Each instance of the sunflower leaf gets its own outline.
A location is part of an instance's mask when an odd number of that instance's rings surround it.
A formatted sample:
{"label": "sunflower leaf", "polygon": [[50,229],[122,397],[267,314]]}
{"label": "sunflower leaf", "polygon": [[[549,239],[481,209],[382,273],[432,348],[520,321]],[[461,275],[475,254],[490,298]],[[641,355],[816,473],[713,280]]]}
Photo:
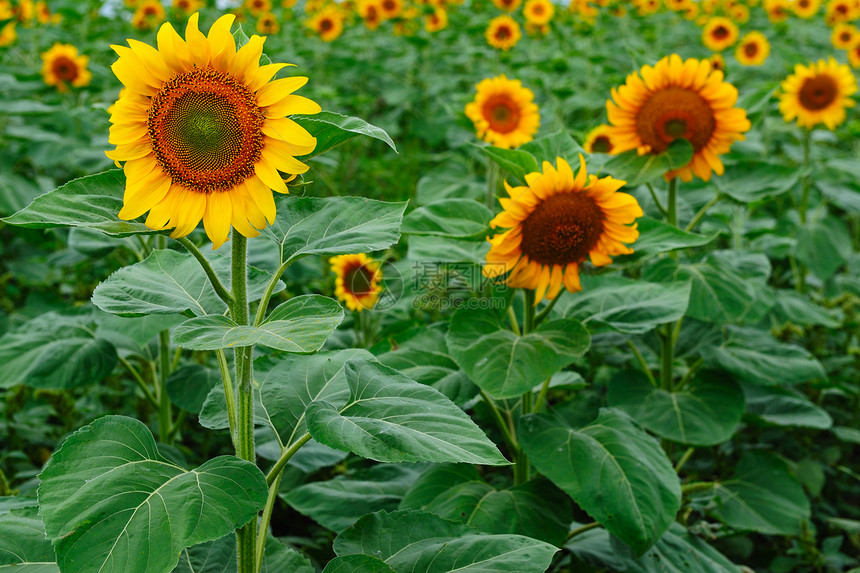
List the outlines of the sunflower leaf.
{"label": "sunflower leaf", "polygon": [[675,139],[665,151],[659,154],[649,154],[639,155],[637,151],[633,150],[619,154],[604,164],[602,174],[626,181],[628,186],[632,187],[650,182],[663,176],[668,172],[686,165],[692,160],[694,150],[692,146],[686,139]]}
{"label": "sunflower leaf", "polygon": [[324,153],[360,135],[364,135],[384,142],[397,153],[396,146],[386,131],[359,118],[326,111],[313,115],[296,115],[291,118],[304,128],[313,136],[317,138],[317,145],[312,153],[297,158],[303,161]]}

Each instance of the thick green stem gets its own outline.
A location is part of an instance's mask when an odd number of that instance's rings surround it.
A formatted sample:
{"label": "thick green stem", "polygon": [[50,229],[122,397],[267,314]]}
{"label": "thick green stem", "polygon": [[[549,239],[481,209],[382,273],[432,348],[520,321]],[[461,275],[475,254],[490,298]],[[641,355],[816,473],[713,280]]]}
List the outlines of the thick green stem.
{"label": "thick green stem", "polygon": [[488,158],[487,163],[486,177],[487,181],[486,198],[486,205],[493,213],[497,209],[496,198],[500,168],[495,162]]}
{"label": "thick green stem", "polygon": [[482,390],[479,391],[484,401],[490,409],[493,416],[494,420],[502,434],[503,439],[511,452],[515,455],[519,448],[516,438],[512,435],[507,423],[502,416],[494,400]]}
{"label": "thick green stem", "polygon": [[521,333],[520,327],[512,304],[509,304],[507,308],[507,315],[509,319],[511,326],[512,330],[518,337]]}
{"label": "thick green stem", "polygon": [[532,411],[534,413],[540,412],[543,408],[545,403],[550,383],[552,376],[547,377],[542,385]]}
{"label": "thick green stem", "polygon": [[655,387],[659,386],[651,371],[644,357],[631,339],[628,339],[627,343],[639,363],[641,368],[646,375],[653,386]]}
{"label": "thick green stem", "polygon": [[802,224],[806,224],[809,196],[811,186],[809,173],[810,169],[810,154],[811,130],[807,129],[802,129],[802,164],[801,168],[803,172],[802,183],[802,190],[801,201],[799,209],[799,216]]}
{"label": "thick green stem", "polygon": [[259,326],[265,319],[270,299],[273,294],[279,280],[289,265],[286,263],[282,263],[272,276],[260,301],[257,310],[254,322],[254,326]]}
{"label": "thick green stem", "polygon": [[715,482],[691,482],[693,483],[683,484],[681,488],[683,495],[687,495],[698,492],[702,491],[706,491],[712,489],[716,485]]}
{"label": "thick green stem", "polygon": [[186,237],[177,239],[179,243],[183,245],[195,259],[199,262],[216,293],[228,307],[232,307],[233,299],[231,295],[223,285],[209,262],[198,248]]}
{"label": "thick green stem", "polygon": [[535,291],[531,289],[523,289],[525,301],[524,304],[522,333],[524,335],[529,333],[534,329],[535,313]]}
{"label": "thick green stem", "polygon": [[269,488],[267,501],[264,508],[257,535],[256,558],[256,571],[261,571],[268,531],[270,521],[282,477],[282,472],[278,472],[276,479],[270,484]]}
{"label": "thick green stem", "polygon": [[571,539],[585,532],[590,530],[601,526],[600,522],[594,522],[587,524],[580,527],[571,531],[567,536],[564,542],[565,543]]}
{"label": "thick green stem", "polygon": [[[252,379],[253,375],[252,365],[253,346],[236,348],[234,353],[237,409],[236,407],[237,427],[236,456],[255,464],[253,389]],[[249,312],[247,296],[247,239],[234,231],[232,241],[232,256],[231,279],[232,296],[231,317],[236,324],[245,325],[249,324]],[[239,573],[256,573],[256,552],[257,516],[237,531],[237,556]]]}
{"label": "thick green stem", "polygon": [[661,336],[661,389],[672,392],[673,388],[673,379],[674,349],[675,341],[673,324],[669,323],[663,326],[663,332]]}
{"label": "thick green stem", "polygon": [[[521,446],[517,452],[514,470],[514,485],[518,485],[527,482],[530,478],[530,461]],[[533,396],[531,391],[527,391],[522,395],[520,416],[532,413],[532,400]]]}
{"label": "thick green stem", "polygon": [[216,351],[225,394],[225,399],[231,438],[233,443],[234,449],[238,449],[238,433],[236,418],[236,405],[234,388],[227,361],[226,355],[222,349]]}
{"label": "thick green stem", "polygon": [[311,439],[311,435],[306,433],[289,447],[280,457],[267,475],[267,485],[271,486],[279,477],[285,466],[297,451]]}
{"label": "thick green stem", "polygon": [[685,452],[677,463],[675,467],[675,474],[679,473],[680,471],[693,454],[696,448],[690,447]]}
{"label": "thick green stem", "polygon": [[674,177],[667,182],[668,194],[666,210],[666,215],[667,223],[673,227],[677,227],[677,193],[678,181],[677,177]]}
{"label": "thick green stem", "polygon": [[166,387],[166,382],[170,372],[171,359],[169,345],[169,331],[165,330],[159,333],[159,370],[157,394],[159,403],[158,415],[159,433],[159,437],[162,442],[168,444],[172,443],[171,437],[172,416],[170,399]]}

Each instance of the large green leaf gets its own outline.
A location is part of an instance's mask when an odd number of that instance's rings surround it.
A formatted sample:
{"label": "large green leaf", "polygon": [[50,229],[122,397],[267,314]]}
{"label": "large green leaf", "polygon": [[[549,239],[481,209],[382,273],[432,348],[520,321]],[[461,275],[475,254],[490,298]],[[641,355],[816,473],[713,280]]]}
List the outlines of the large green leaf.
{"label": "large green leaf", "polygon": [[279,202],[276,221],[261,233],[279,245],[281,263],[287,263],[308,255],[331,255],[365,253],[386,249],[399,240],[401,223],[406,203],[390,203],[353,197],[313,198],[295,198],[287,197]]}
{"label": "large green leaf", "polygon": [[799,482],[789,471],[786,463],[775,454],[762,452],[747,452],[741,459],[732,478],[716,484],[714,488],[714,504],[710,513],[734,529],[753,531],[768,535],[800,535],[804,522],[810,519],[810,504]]}
{"label": "large green leaf", "polygon": [[497,164],[510,174],[516,181],[517,185],[526,185],[525,176],[530,173],[540,171],[540,167],[535,157],[529,152],[518,149],[507,149],[490,146],[480,146],[481,151],[491,160]]}
{"label": "large green leaf", "polygon": [[639,155],[635,149],[618,155],[607,161],[603,168],[603,173],[625,181],[631,187],[653,181],[662,177],[669,171],[680,168],[689,163],[693,155],[693,146],[687,141],[679,138],[671,143],[664,153]]}
{"label": "large green leaf", "polygon": [[188,471],[170,462],[158,453],[154,439],[145,425],[135,419],[119,416],[106,416],[72,434],[54,454],[40,475],[39,504],[48,537],[53,540],[61,570],[79,573],[95,572],[158,573],[170,571],[177,565],[181,549],[223,536],[248,522],[265,504],[267,489],[263,474],[255,465],[231,456],[221,456],[210,460],[194,470]]}
{"label": "large green leaf", "polygon": [[649,217],[645,216],[636,219],[639,236],[634,243],[630,246],[635,252],[628,257],[635,258],[645,258],[669,251],[704,246],[715,240],[719,233],[704,235],[684,231],[675,227]]}
{"label": "large green leaf", "polygon": [[117,215],[122,207],[125,184],[125,177],[122,170],[115,169],[101,173],[76,179],[46,194],[39,196],[28,206],[11,216],[3,219],[6,223],[30,228],[80,227],[98,230],[111,236],[122,237],[134,235],[159,233],[139,222],[120,220]]}
{"label": "large green leaf", "polygon": [[49,312],[31,320],[15,330],[0,337],[0,363],[2,367],[0,378],[0,388],[8,388],[21,383],[38,388],[67,389],[97,383],[110,374],[118,361],[116,349],[110,341],[95,336],[85,317],[71,317]]}
{"label": "large green leaf", "polygon": [[[179,562],[172,573],[238,573],[236,538],[235,534],[229,534],[222,538],[193,546],[182,550]],[[315,569],[308,559],[279,541],[270,534],[266,539],[260,573],[315,573]]]}
{"label": "large green leaf", "polygon": [[34,510],[20,512],[14,511],[4,515],[0,516],[0,571],[8,570],[12,572],[22,571],[27,572],[40,568],[46,571],[59,572],[51,542],[45,536],[45,530],[41,519],[36,516]]}
{"label": "large green leaf", "polygon": [[792,391],[775,386],[766,387],[754,384],[745,384],[743,388],[745,394],[747,411],[768,423],[780,426],[795,426],[819,429],[827,429],[833,426],[833,419],[827,411],[808,400],[802,393]]}
{"label": "large green leaf", "polygon": [[298,159],[307,159],[324,153],[335,147],[360,135],[364,135],[384,142],[396,152],[396,146],[387,133],[382,129],[358,118],[327,111],[323,111],[317,114],[305,116],[301,115],[292,116],[293,120],[303,127],[313,136],[317,138],[317,145],[313,152]]}
{"label": "large green leaf", "polygon": [[325,401],[315,401],[306,409],[307,423],[311,435],[319,442],[334,448],[352,452],[369,459],[392,462],[415,461],[474,463],[488,465],[504,465],[508,463],[479,427],[458,407],[433,388],[414,382],[402,374],[383,365],[362,360],[352,360],[346,363],[344,370],[350,390],[350,396],[345,406],[339,407]]}
{"label": "large green leaf", "polygon": [[340,556],[328,562],[326,566],[323,570],[323,573],[397,573],[382,560],[372,556],[359,554],[348,555]]}
{"label": "large green leaf", "polygon": [[627,573],[741,573],[741,569],[700,538],[690,534],[679,523],[673,523],[653,547],[638,558],[625,546],[604,530],[588,531],[574,538],[564,546],[578,558],[594,566],[613,571],[623,571]]}
{"label": "large green leaf", "polygon": [[834,329],[841,325],[838,314],[834,309],[827,309],[816,304],[807,297],[793,290],[779,289],[775,295],[775,305],[771,311],[777,320],[781,323],[789,322],[800,325],[819,325]]}
{"label": "large green leaf", "polygon": [[418,208],[411,212],[403,219],[402,232],[408,235],[429,235],[456,238],[476,238],[483,240],[489,227],[489,223],[494,214],[485,206],[473,200],[452,198],[434,202]]}
{"label": "large green leaf", "polygon": [[797,168],[764,161],[744,161],[730,166],[722,176],[715,178],[714,182],[721,192],[742,203],[749,203],[778,196],[788,191],[797,184],[800,172]]}
{"label": "large green leaf", "polygon": [[727,340],[719,347],[705,347],[701,352],[708,366],[725,370],[740,380],[753,384],[771,385],[800,383],[813,379],[823,379],[827,377],[823,367],[811,353],[799,346],[779,342],[765,332],[749,328],[729,327]]}
{"label": "large green leaf", "polygon": [[[796,247],[794,253],[798,260],[804,264],[819,278],[826,281],[842,266],[852,252],[852,242],[851,235],[845,222],[840,218],[833,216],[814,218],[798,228]],[[826,252],[826,256],[821,255]]]}
{"label": "large green leaf", "polygon": [[548,135],[537,138],[521,146],[519,149],[533,155],[539,164],[544,161],[550,162],[555,166],[557,157],[561,157],[570,163],[575,170],[578,166],[578,154],[585,154],[585,152],[578,142],[571,137],[567,130],[562,129]]}
{"label": "large green leaf", "polygon": [[524,336],[518,336],[505,327],[498,312],[464,307],[454,314],[446,338],[452,356],[474,382],[494,398],[501,399],[517,397],[565,367],[576,358],[583,355],[590,345],[590,338],[586,329],[575,319],[563,319],[542,323],[538,328]]}
{"label": "large green leaf", "polygon": [[474,397],[477,391],[473,383],[459,367],[450,354],[444,336],[446,329],[444,323],[416,328],[388,339],[371,349],[381,363],[400,371],[415,381],[432,386],[441,392],[452,401],[460,405]]}
{"label": "large green leaf", "polygon": [[544,573],[558,548],[537,540],[517,535],[482,535],[465,525],[446,520],[429,513],[409,510],[390,512],[381,511],[364,516],[352,527],[343,532],[335,539],[334,549],[338,556],[363,554],[373,556],[382,560],[399,573],[447,573],[453,571],[472,573],[496,573],[503,571],[522,573]]}
{"label": "large green leaf", "polygon": [[570,502],[566,494],[542,477],[510,488],[498,489],[482,479],[473,466],[451,465],[436,465],[426,471],[414,484],[400,503],[399,509],[412,509],[428,511],[446,519],[462,522],[482,532],[496,534],[517,534],[541,540],[559,546],[565,541],[573,515]]}
{"label": "large green leaf", "polygon": [[214,350],[258,344],[288,352],[309,353],[319,350],[344,317],[343,308],[333,299],[317,295],[303,295],[291,299],[276,307],[264,322],[257,326],[239,325],[222,315],[209,315],[192,318],[174,328],[172,332],[172,340],[177,346],[193,350]]}
{"label": "large green leaf", "polygon": [[519,422],[521,445],[536,468],[565,492],[595,520],[641,555],[659,539],[674,520],[681,504],[680,483],[671,463],[656,440],[635,426],[627,415],[618,410],[603,408],[594,422],[578,430],[570,427],[563,422],[544,414],[524,416]]}
{"label": "large green leaf", "polygon": [[744,396],[740,387],[730,378],[713,374],[698,377],[681,391],[669,392],[653,386],[645,375],[639,371],[623,371],[612,378],[609,385],[608,398],[609,405],[625,411],[645,428],[664,438],[677,442],[697,446],[710,446],[724,442],[732,436],[744,412]]}
{"label": "large green leaf", "polygon": [[407,464],[379,464],[347,476],[339,476],[331,480],[308,483],[279,496],[296,510],[305,515],[309,516],[328,529],[339,532],[354,524],[362,515],[380,510],[397,510],[402,497],[421,472],[421,467]]}
{"label": "large green leaf", "polygon": [[172,403],[186,411],[195,414],[199,413],[209,392],[220,382],[220,372],[197,364],[192,364],[180,368],[170,374],[165,383],[166,389]]}
{"label": "large green leaf", "polygon": [[639,334],[647,332],[662,324],[678,320],[683,317],[688,305],[691,289],[690,282],[664,283],[650,283],[632,280],[610,275],[582,276],[583,290],[563,299],[567,305],[565,317],[580,320],[585,325],[604,324],[619,332],[627,334]]}
{"label": "large green leaf", "polygon": [[[142,262],[122,268],[97,286],[92,297],[93,303],[104,311],[124,316],[139,316],[151,314],[170,314],[190,312],[198,316],[210,314],[221,314],[227,310],[226,304],[217,296],[201,266],[190,254],[169,250],[155,250]],[[271,277],[269,273],[250,267],[248,273],[248,301],[258,300],[262,295]],[[226,285],[230,284],[230,258],[224,252],[210,255],[210,261],[216,273]],[[274,292],[283,291],[284,285],[279,282]]]}

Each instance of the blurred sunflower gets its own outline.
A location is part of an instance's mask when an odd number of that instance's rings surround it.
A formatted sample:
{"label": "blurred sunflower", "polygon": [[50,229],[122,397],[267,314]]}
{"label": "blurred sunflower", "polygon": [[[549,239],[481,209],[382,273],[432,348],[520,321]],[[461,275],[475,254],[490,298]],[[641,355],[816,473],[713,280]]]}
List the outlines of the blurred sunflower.
{"label": "blurred sunflower", "polygon": [[404,6],[402,0],[380,0],[379,5],[383,19],[394,19],[401,15]]}
{"label": "blurred sunflower", "polygon": [[707,59],[711,64],[712,70],[716,70],[720,71],[724,73],[724,76],[727,72],[727,68],[726,65],[725,60],[722,55],[717,53],[712,55]]}
{"label": "blurred sunflower", "polygon": [[551,28],[549,24],[541,24],[543,25],[534,24],[530,22],[526,22],[525,26],[525,30],[528,35],[532,37],[545,36],[549,34]]}
{"label": "blurred sunflower", "polygon": [[434,33],[442,30],[446,28],[448,23],[448,19],[447,10],[438,7],[433,9],[435,11],[425,16],[425,28],[427,32]]}
{"label": "blurred sunflower", "polygon": [[744,24],[748,22],[750,16],[749,9],[745,5],[737,4],[732,6],[727,9],[732,21],[738,24]]}
{"label": "blurred sunflower", "polygon": [[521,38],[521,32],[520,27],[514,19],[506,15],[501,15],[491,20],[485,32],[485,36],[490,46],[506,51],[514,47]]}
{"label": "blurred sunflower", "polygon": [[753,31],[745,35],[740,41],[735,51],[735,56],[738,62],[745,66],[757,66],[763,64],[767,58],[770,52],[770,46],[766,37],[761,32]]}
{"label": "blurred sunflower", "polygon": [[549,162],[543,162],[543,171],[526,174],[527,186],[512,187],[505,182],[508,198],[499,198],[503,210],[490,223],[491,227],[509,229],[488,239],[492,246],[486,256],[487,264],[483,270],[484,276],[495,277],[508,273],[506,281],[510,287],[536,289],[535,304],[545,298],[554,300],[563,286],[570,292],[580,291],[579,267],[588,257],[595,266],[610,265],[612,255],[629,254],[634,251],[623,243],[634,243],[639,234],[634,220],[644,214],[633,195],[617,192],[626,182],[607,177],[599,179],[593,175],[588,176],[584,159],[580,154],[580,168],[575,176],[569,164],[563,158],[557,158],[555,169]]}
{"label": "blurred sunflower", "polygon": [[251,14],[252,16],[257,17],[264,13],[271,12],[272,6],[271,0],[244,0],[243,4],[243,8]]}
{"label": "blurred sunflower", "polygon": [[76,87],[88,86],[93,75],[87,70],[88,56],[78,54],[78,50],[75,46],[68,44],[55,43],[49,50],[41,54],[43,63],[41,72],[45,83],[50,86],[54,86],[61,92],[68,91],[69,86]]}
{"label": "blurred sunflower", "polygon": [[196,11],[202,8],[206,4],[201,0],[172,0],[171,7],[174,11],[184,15],[189,16]]}
{"label": "blurred sunflower", "polygon": [[333,257],[330,260],[331,270],[336,274],[335,289],[335,295],[351,310],[356,311],[369,310],[375,306],[382,291],[382,272],[379,261],[375,261],[365,254],[350,254]]}
{"label": "blurred sunflower", "polygon": [[636,5],[637,9],[637,13],[640,17],[644,17],[658,12],[661,6],[661,0],[634,0],[634,4]]}
{"label": "blurred sunflower", "polygon": [[497,8],[506,12],[513,12],[517,10],[520,6],[524,0],[492,0],[493,3]]}
{"label": "blurred sunflower", "polygon": [[5,24],[0,30],[0,47],[6,47],[14,43],[17,39],[16,22],[12,21]]}
{"label": "blurred sunflower", "polygon": [[611,126],[601,124],[594,128],[587,133],[583,145],[583,149],[588,153],[601,153],[612,154],[614,146],[611,136]]}
{"label": "blurred sunflower", "polygon": [[306,21],[306,26],[318,34],[321,40],[328,42],[333,41],[342,35],[344,17],[340,11],[336,6],[328,5],[321,9]]}
{"label": "blurred sunflower", "polygon": [[528,23],[538,26],[542,26],[549,23],[552,19],[554,15],[554,6],[550,0],[526,0],[523,10],[523,14]]}
{"label": "blurred sunflower", "polygon": [[843,23],[841,23],[834,26],[831,36],[831,42],[835,48],[843,50],[849,50],[860,38],[860,32],[854,25]]}
{"label": "blurred sunflower", "polygon": [[860,14],[860,6],[851,0],[830,0],[826,6],[825,15],[825,21],[828,25],[833,26],[839,23],[854,21]]}
{"label": "blurred sunflower", "polygon": [[198,13],[189,18],[184,41],[168,22],[158,31],[158,49],[132,39],[127,46],[111,46],[120,56],[111,68],[128,91],[119,98],[111,118],[110,141],[117,149],[105,153],[116,162],[123,161],[127,181],[120,219],[133,220],[150,211],[145,224],[152,229],[174,228],[171,237],[182,237],[194,230],[202,219],[207,234],[217,249],[227,240],[231,225],[241,234],[251,238],[275,219],[276,209],[271,190],[289,193],[280,172],[299,175],[309,168],[294,157],[311,153],[317,141],[286,115],[319,113],[320,107],[311,100],[291,94],[308,81],[304,76],[269,81],[285,64],[259,65],[265,38],[255,35],[237,51],[230,29],[235,17],[224,15],[212,25],[207,38],[198,29]]}
{"label": "blurred sunflower", "polygon": [[796,16],[803,19],[811,19],[818,11],[821,4],[821,0],[795,0],[792,5],[792,9]]}
{"label": "blurred sunflower", "polygon": [[136,29],[145,31],[150,30],[165,21],[166,17],[166,13],[163,4],[158,0],[143,0],[136,9],[132,19],[132,26]]}
{"label": "blurred sunflower", "polygon": [[266,12],[261,14],[256,23],[256,30],[259,34],[268,35],[272,35],[277,34],[280,30],[280,24],[276,16],[270,12]]}
{"label": "blurred sunflower", "polygon": [[468,118],[474,123],[478,137],[495,146],[505,148],[515,148],[532,140],[539,127],[540,117],[538,106],[533,102],[534,94],[527,88],[523,87],[519,80],[509,80],[504,74],[498,77],[485,79],[476,85],[477,93],[474,101],[466,105],[465,112]]}
{"label": "blurred sunflower", "polygon": [[847,55],[850,66],[855,69],[860,68],[860,41],[847,51]]}
{"label": "blurred sunflower", "polygon": [[686,10],[694,0],[664,0],[664,3],[669,10],[679,12]]}
{"label": "blurred sunflower", "polygon": [[788,18],[790,6],[788,0],[764,0],[763,7],[769,19],[772,23],[777,23],[785,21]]}
{"label": "blurred sunflower", "polygon": [[831,57],[828,61],[820,60],[808,67],[797,63],[794,73],[788,76],[781,84],[782,92],[779,97],[779,108],[785,120],[790,122],[796,119],[799,126],[810,129],[819,124],[823,124],[829,129],[833,129],[844,121],[846,114],[846,108],[855,106],[855,102],[849,97],[857,91],[857,81],[847,65],[841,64]]}
{"label": "blurred sunflower", "polygon": [[374,30],[378,28],[382,21],[382,15],[378,0],[360,0],[357,7],[359,16],[361,17],[366,27],[371,30]]}
{"label": "blurred sunflower", "polygon": [[730,20],[724,17],[713,17],[708,20],[703,29],[702,40],[705,46],[712,51],[719,52],[735,44],[738,38],[739,34],[737,26]]}
{"label": "blurred sunflower", "polygon": [[738,94],[736,88],[723,80],[724,72],[713,70],[710,61],[693,59],[681,60],[677,53],[663,58],[652,67],[647,66],[629,75],[625,84],[612,90],[612,100],[607,101],[608,116],[617,154],[635,148],[640,155],[648,153],[657,154],[666,150],[671,142],[677,138],[687,139],[693,146],[694,154],[689,164],[667,174],[667,179],[677,175],[684,181],[690,181],[693,175],[707,181],[713,172],[722,175],[724,168],[718,156],[729,150],[734,141],[745,139],[743,133],[751,128],[744,109],[734,107]]}

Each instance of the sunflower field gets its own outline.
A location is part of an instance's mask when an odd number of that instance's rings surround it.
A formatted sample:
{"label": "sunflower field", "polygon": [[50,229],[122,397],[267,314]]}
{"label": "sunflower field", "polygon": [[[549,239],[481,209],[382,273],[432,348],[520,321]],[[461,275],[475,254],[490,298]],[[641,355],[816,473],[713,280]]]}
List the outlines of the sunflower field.
{"label": "sunflower field", "polygon": [[860,59],[859,0],[282,0],[0,0],[0,571],[12,573],[599,573],[860,573],[860,117],[854,108]]}

